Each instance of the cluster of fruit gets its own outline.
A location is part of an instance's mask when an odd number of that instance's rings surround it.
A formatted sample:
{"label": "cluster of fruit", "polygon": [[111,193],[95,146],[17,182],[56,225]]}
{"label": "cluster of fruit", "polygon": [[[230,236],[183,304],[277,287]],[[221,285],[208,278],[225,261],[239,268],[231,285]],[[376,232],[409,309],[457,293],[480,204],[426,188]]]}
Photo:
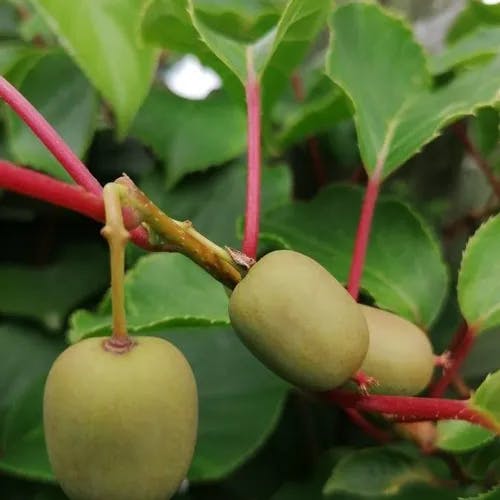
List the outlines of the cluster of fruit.
{"label": "cluster of fruit", "polygon": [[[159,338],[139,337],[124,346],[98,338],[87,339],[68,348],[54,363],[46,384],[44,407],[45,433],[50,460],[57,479],[72,500],[160,500],[172,496],[187,473],[193,455],[197,426],[197,397],[195,380],[185,357],[171,344]],[[431,379],[434,363],[431,345],[424,332],[406,320],[390,313],[356,303],[340,283],[315,261],[297,252],[282,250],[269,253],[255,264],[231,294],[229,308],[231,323],[243,342],[269,368],[296,386],[313,391],[324,391],[341,386],[348,387],[350,379],[359,369],[377,380],[374,390],[387,394],[413,395],[422,391]]]}

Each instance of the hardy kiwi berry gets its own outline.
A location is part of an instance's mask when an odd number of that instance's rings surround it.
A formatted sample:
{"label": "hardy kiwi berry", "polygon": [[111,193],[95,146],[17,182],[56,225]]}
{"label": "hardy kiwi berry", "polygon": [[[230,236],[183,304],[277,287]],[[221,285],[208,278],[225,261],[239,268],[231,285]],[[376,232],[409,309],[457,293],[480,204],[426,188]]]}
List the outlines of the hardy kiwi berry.
{"label": "hardy kiwi berry", "polygon": [[361,368],[366,374],[375,378],[378,384],[370,388],[370,391],[383,394],[406,395],[411,396],[419,393],[426,388],[431,379],[434,366],[434,357],[431,344],[425,332],[409,321],[392,313],[371,307],[360,306],[364,315],[368,326],[370,339],[368,351]]}
{"label": "hardy kiwi berry", "polygon": [[66,349],[56,360],[49,373],[44,394],[44,427],[49,458],[56,477],[66,494],[73,500],[165,500],[173,495],[186,474],[192,458],[197,430],[197,394],[195,380],[187,361],[178,349],[164,339],[149,337],[139,337],[128,351],[118,352],[108,348],[105,340],[98,338],[86,339]]}
{"label": "hardy kiwi berry", "polygon": [[331,274],[313,259],[294,251],[281,250],[269,253],[257,262],[235,288],[230,298],[229,311],[231,323],[238,335],[255,356],[284,379],[304,389],[320,391],[333,388],[342,384],[359,369],[368,349],[368,329],[360,308],[343,287]]}

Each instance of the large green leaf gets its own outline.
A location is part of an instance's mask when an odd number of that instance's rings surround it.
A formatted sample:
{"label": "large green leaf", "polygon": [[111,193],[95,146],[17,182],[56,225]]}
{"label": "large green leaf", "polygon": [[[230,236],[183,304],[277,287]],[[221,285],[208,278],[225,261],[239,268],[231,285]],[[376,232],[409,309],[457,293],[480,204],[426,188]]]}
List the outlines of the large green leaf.
{"label": "large green leaf", "polygon": [[[133,269],[127,273],[125,281],[125,295],[128,331],[133,332],[141,332],[164,326],[225,324],[229,323],[227,309],[227,297],[222,286],[203,270],[180,254],[162,254],[150,254],[140,259]],[[111,331],[111,303],[107,296],[97,313],[92,313],[82,310],[76,312],[71,318],[70,341],[75,342],[85,337],[97,335]]]}
{"label": "large green leaf", "polygon": [[230,328],[205,327],[203,328],[185,328],[181,330],[167,331],[162,335],[178,346],[186,356],[192,367],[198,384],[200,413],[198,437],[195,454],[189,475],[193,481],[218,479],[225,476],[249,458],[264,441],[273,429],[280,414],[287,390],[286,384],[275,376],[250,354]]}
{"label": "large green leaf", "polygon": [[500,26],[492,26],[488,27],[481,27],[464,37],[445,49],[444,51],[430,58],[430,68],[433,73],[443,73],[455,67],[482,57],[494,55],[500,53]]}
{"label": "large green leaf", "polygon": [[500,324],[500,260],[496,257],[500,251],[500,215],[497,215],[482,225],[470,239],[464,252],[458,279],[458,297],[461,310],[468,323],[474,327],[478,333]]}
{"label": "large green leaf", "polygon": [[6,42],[0,42],[0,75],[6,75],[15,64],[23,57],[30,52],[30,48],[26,45],[19,42],[10,41]]}
{"label": "large green leaf", "polygon": [[7,473],[17,475],[31,479],[46,481],[54,481],[45,445],[43,429],[43,392],[46,376],[44,374],[34,382],[13,404],[6,416],[2,439],[2,455],[0,459],[0,469]]}
{"label": "large green leaf", "polygon": [[[157,173],[142,180],[141,187],[154,202],[163,210],[171,216],[179,220],[191,220],[195,228],[211,240],[222,246],[230,246],[236,248],[241,244],[237,236],[237,220],[244,215],[246,170],[244,164],[236,163],[221,168],[215,169],[195,178],[188,179],[170,191],[166,191]],[[262,184],[261,203],[264,210],[284,204],[290,200],[292,189],[292,183],[290,169],[285,165],[276,165],[272,167],[264,167],[262,171]],[[199,204],[202,199],[204,204]]]}
{"label": "large green leaf", "polygon": [[287,83],[289,75],[295,66],[300,62],[323,23],[330,6],[329,0],[317,0],[313,2],[305,0],[290,0],[284,10],[278,24],[263,37],[251,44],[245,44],[226,37],[206,25],[198,14],[195,1],[189,0],[189,7],[193,24],[204,42],[221,61],[236,75],[244,86],[247,82],[249,69],[256,74],[262,85],[264,109],[268,109]]}
{"label": "large green leaf", "polygon": [[[354,3],[341,7],[334,12],[330,21],[331,31],[330,48],[327,60],[327,73],[344,91],[352,101],[355,111],[355,119],[361,155],[366,169],[372,175],[376,169],[383,176],[389,175],[437,135],[442,127],[461,116],[473,113],[476,109],[493,104],[499,99],[500,79],[500,58],[461,74],[449,84],[434,90],[429,89],[429,77],[422,49],[414,40],[411,32],[403,23],[374,4]],[[390,93],[388,89],[388,77],[390,81]]]}
{"label": "large green leaf", "polygon": [[50,338],[31,328],[12,324],[2,324],[0,328],[0,447],[2,451],[0,455],[0,470],[9,473],[42,480],[52,479],[44,445],[41,419],[43,382],[52,363],[64,346],[59,338]]}
{"label": "large green leaf", "polygon": [[143,2],[134,0],[123,0],[119,2],[112,0],[87,0],[83,2],[68,2],[64,0],[32,0],[59,38],[63,45],[95,86],[109,102],[116,114],[118,133],[123,136],[147,94],[156,64],[157,51],[150,47],[142,46],[138,39],[137,27]]}
{"label": "large green leaf", "polygon": [[45,336],[33,328],[12,323],[2,323],[0,327],[0,428],[2,428],[5,413],[15,400],[21,396],[34,381],[47,372],[50,366],[62,347],[62,341]]}
{"label": "large green leaf", "polygon": [[109,281],[109,261],[107,253],[103,247],[93,244],[84,244],[77,246],[68,246],[58,260],[49,266],[37,268],[11,264],[0,264],[0,312],[11,315],[27,317],[38,320],[50,329],[57,330],[61,328],[68,313],[86,298],[103,290]]}
{"label": "large green leaf", "polygon": [[[64,53],[55,51],[36,59],[17,84],[21,93],[33,104],[60,134],[66,142],[78,156],[82,157],[90,142],[95,127],[97,110],[97,96],[82,73]],[[65,180],[70,179],[59,163],[46,149],[34,135],[30,128],[11,110],[7,108],[7,137],[9,149],[17,162],[28,165]]]}
{"label": "large green leaf", "polygon": [[138,114],[130,133],[152,147],[157,156],[163,160],[167,173],[167,185],[171,186],[186,174],[228,161],[244,153],[246,149],[246,118],[243,110],[223,93],[216,93],[201,101],[184,99],[164,90],[154,89],[148,97]]}
{"label": "large green leaf", "polygon": [[[447,273],[434,237],[430,230],[418,216],[404,204],[394,200],[381,198],[375,214],[366,261],[361,284],[366,291],[371,294],[379,306],[393,311],[424,327],[429,326],[441,309],[447,286]],[[290,204],[265,213],[262,222],[262,237],[311,256],[323,265],[341,282],[347,282],[362,196],[361,189],[345,186],[333,186],[324,190],[311,202]]]}
{"label": "large green leaf", "polygon": [[395,494],[408,484],[422,482],[432,484],[433,478],[429,471],[420,464],[406,454],[389,448],[371,448],[353,452],[341,459],[334,469],[323,490],[324,494],[327,498],[336,498],[336,494],[344,492],[366,497]]}

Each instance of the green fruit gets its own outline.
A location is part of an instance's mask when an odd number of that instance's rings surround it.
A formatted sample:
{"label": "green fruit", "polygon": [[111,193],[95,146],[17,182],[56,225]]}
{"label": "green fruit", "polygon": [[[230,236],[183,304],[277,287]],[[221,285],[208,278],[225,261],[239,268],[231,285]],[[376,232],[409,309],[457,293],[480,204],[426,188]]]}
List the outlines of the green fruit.
{"label": "green fruit", "polygon": [[233,291],[229,304],[229,313],[232,325],[246,346],[265,364],[283,378],[300,387],[311,390],[327,390],[341,385],[360,367],[368,348],[368,330],[359,306],[342,286],[326,269],[310,258],[294,251],[281,250],[269,253],[257,262]]}
{"label": "green fruit", "polygon": [[73,500],[164,500],[171,497],[185,477],[192,458],[197,432],[197,394],[195,380],[187,361],[178,349],[164,339],[140,336],[129,351],[121,353],[110,351],[103,338],[86,339],[66,349],[53,364],[46,383],[44,398],[44,428],[49,457],[55,476],[68,496]]}
{"label": "green fruit", "polygon": [[419,393],[427,387],[431,379],[434,367],[434,357],[431,344],[425,332],[409,321],[392,313],[371,307],[361,306],[368,325],[370,338],[369,349],[361,368],[366,374],[375,378],[379,384],[370,388],[370,392],[399,395],[414,395]]}

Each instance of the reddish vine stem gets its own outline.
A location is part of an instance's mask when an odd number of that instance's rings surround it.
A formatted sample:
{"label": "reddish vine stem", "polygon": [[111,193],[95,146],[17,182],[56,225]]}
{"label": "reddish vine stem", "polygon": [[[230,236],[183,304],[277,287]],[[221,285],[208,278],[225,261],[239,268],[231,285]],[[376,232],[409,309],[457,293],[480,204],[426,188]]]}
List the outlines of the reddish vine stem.
{"label": "reddish vine stem", "polygon": [[31,129],[34,133],[60,163],[74,180],[78,184],[91,193],[98,195],[101,193],[102,189],[101,185],[74,153],[55,130],[24,96],[12,85],[4,78],[0,76],[0,98],[6,102],[20,117]]}
{"label": "reddish vine stem", "polygon": [[381,183],[377,168],[373,175],[368,180],[365,194],[363,202],[355,241],[352,261],[349,275],[347,288],[352,297],[357,300],[359,293],[360,285],[368,244],[375,207]]}
{"label": "reddish vine stem", "polygon": [[[38,172],[17,166],[5,160],[0,160],[0,188],[33,198],[48,202],[54,205],[69,209],[100,222],[105,221],[104,206],[102,197],[88,192],[83,187],[65,183]],[[132,238],[135,244],[149,250],[159,250],[149,243],[147,233],[141,228],[137,228],[138,222],[134,216],[133,212],[129,209],[124,211],[124,216],[127,228],[131,229]]]}
{"label": "reddish vine stem", "polygon": [[487,179],[497,198],[500,199],[500,181],[496,176],[492,168],[487,161],[469,138],[466,131],[465,125],[463,122],[459,122],[453,125],[452,130],[462,143],[468,153],[474,160]]}
{"label": "reddish vine stem", "polygon": [[100,222],[104,220],[104,205],[101,197],[90,193],[80,186],[73,185],[60,181],[38,172],[17,166],[5,160],[0,160],[0,188],[5,189],[59,206],[72,210]]}
{"label": "reddish vine stem", "polygon": [[354,408],[361,411],[373,412],[382,414],[393,421],[402,422],[434,421],[446,419],[461,419],[482,426],[498,434],[500,430],[499,426],[486,415],[468,406],[467,401],[417,397],[356,394],[339,390],[332,390],[325,394],[326,398],[347,408]]}
{"label": "reddish vine stem", "polygon": [[247,146],[248,150],[247,157],[248,164],[247,169],[245,224],[242,249],[244,254],[252,258],[256,258],[258,245],[260,214],[261,180],[261,146],[260,142],[261,134],[261,92],[260,83],[253,67],[253,56],[249,48],[247,55],[247,81],[245,86],[247,109]]}
{"label": "reddish vine stem", "polygon": [[475,341],[475,332],[474,328],[470,327],[464,322],[457,332],[450,346],[450,366],[444,370],[442,377],[435,382],[428,393],[430,397],[438,398],[442,396],[449,385],[454,379],[463,363],[467,357]]}

